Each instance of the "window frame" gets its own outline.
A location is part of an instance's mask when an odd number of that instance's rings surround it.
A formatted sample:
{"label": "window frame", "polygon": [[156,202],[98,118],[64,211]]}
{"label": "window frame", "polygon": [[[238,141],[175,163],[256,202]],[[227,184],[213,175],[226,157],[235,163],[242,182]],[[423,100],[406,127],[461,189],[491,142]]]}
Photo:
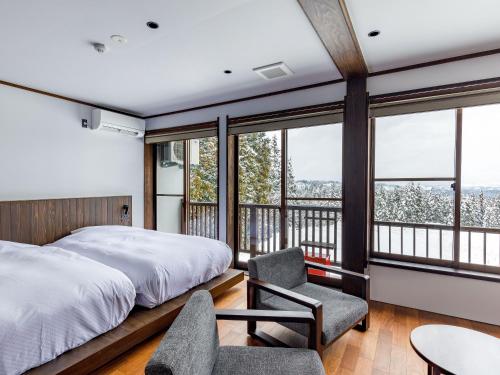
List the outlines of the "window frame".
{"label": "window frame", "polygon": [[[490,228],[474,228],[462,226],[461,219],[462,182],[463,110],[465,106],[453,108],[432,108],[426,111],[418,110],[414,112],[405,112],[405,114],[413,114],[425,112],[432,112],[440,110],[451,109],[455,110],[455,165],[453,177],[415,178],[376,178],[375,169],[376,164],[375,153],[376,117],[372,112],[369,119],[370,142],[369,199],[370,210],[369,229],[369,257],[375,261],[378,259],[441,267],[452,269],[496,274],[500,274],[500,266],[470,263],[470,256],[469,263],[460,262],[461,232],[469,232],[469,237],[475,231],[482,233],[492,232]],[[447,260],[403,254],[403,248],[400,254],[388,253],[375,251],[375,183],[379,181],[449,181],[454,183],[454,222],[452,226],[443,225],[443,229],[453,231],[452,260]],[[404,225],[414,226],[414,223],[397,223]],[[423,223],[422,227],[433,227]],[[399,114],[388,112],[390,116]],[[488,105],[493,103],[484,103]]]}

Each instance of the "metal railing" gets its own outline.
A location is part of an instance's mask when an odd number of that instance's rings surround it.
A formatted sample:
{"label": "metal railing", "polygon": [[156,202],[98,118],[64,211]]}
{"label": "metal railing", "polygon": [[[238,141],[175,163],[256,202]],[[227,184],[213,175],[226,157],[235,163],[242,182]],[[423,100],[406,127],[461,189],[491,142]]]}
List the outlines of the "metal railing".
{"label": "metal railing", "polygon": [[[399,257],[410,258],[415,257],[446,262],[454,262],[454,227],[448,225],[407,223],[380,221],[375,221],[373,231],[373,255],[388,255],[395,258]],[[500,266],[500,228],[460,227],[460,236],[459,262],[463,264],[498,267]]]}
{"label": "metal railing", "polygon": [[217,239],[218,235],[218,208],[217,203],[207,202],[189,202],[188,225],[188,234],[191,235],[200,236]]}
{"label": "metal railing", "polygon": [[[337,207],[331,207],[296,205],[287,205],[286,231],[287,247],[302,247],[308,256],[318,257],[327,259],[333,264],[340,264],[341,208]],[[280,205],[248,204],[240,204],[239,217],[239,253],[247,254],[251,257],[276,251],[280,249],[281,219],[280,221],[281,209]]]}

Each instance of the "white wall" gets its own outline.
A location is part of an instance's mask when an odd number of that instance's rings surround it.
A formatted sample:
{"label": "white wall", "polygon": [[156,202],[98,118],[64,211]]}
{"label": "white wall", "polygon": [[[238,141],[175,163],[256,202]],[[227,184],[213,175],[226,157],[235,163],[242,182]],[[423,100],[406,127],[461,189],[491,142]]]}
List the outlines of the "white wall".
{"label": "white wall", "polygon": [[369,271],[371,278],[371,296],[373,300],[459,317],[493,324],[500,325],[500,283],[435,274],[371,265]]}
{"label": "white wall", "polygon": [[384,75],[376,76],[368,78],[367,87],[370,95],[374,95],[429,87],[490,78],[500,77],[500,54],[493,55],[443,64],[405,71]]}
{"label": "white wall", "polygon": [[90,197],[120,195],[133,195],[133,225],[143,227],[143,140],[111,133],[90,131],[81,127],[81,118],[91,119],[91,108],[70,102],[0,85],[0,200],[20,200],[52,198]]}

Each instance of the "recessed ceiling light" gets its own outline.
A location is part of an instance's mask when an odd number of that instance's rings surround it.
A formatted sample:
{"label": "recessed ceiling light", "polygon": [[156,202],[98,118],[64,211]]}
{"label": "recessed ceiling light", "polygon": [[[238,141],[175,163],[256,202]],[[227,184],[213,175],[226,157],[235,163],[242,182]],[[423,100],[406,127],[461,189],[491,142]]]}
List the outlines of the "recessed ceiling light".
{"label": "recessed ceiling light", "polygon": [[224,70],[224,73],[227,74],[232,74],[232,71],[230,70]]}
{"label": "recessed ceiling light", "polygon": [[119,43],[120,44],[126,44],[128,40],[123,36],[119,35],[113,35],[109,38],[115,42]]}
{"label": "recessed ceiling light", "polygon": [[370,37],[375,37],[379,35],[380,33],[380,31],[378,30],[374,30],[368,33],[369,38]]}
{"label": "recessed ceiling light", "polygon": [[159,24],[155,22],[151,21],[150,21],[146,24],[149,28],[153,29],[157,29],[159,28]]}

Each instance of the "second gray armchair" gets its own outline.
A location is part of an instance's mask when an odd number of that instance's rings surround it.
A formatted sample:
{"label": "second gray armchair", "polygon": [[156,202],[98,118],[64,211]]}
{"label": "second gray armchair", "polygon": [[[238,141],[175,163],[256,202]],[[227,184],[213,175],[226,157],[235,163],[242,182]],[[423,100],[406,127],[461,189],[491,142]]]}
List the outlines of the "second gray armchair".
{"label": "second gray armchair", "polygon": [[[350,329],[356,327],[364,331],[368,328],[369,316],[368,302],[369,298],[369,276],[333,267],[305,261],[302,249],[298,248],[291,248],[253,258],[248,261],[249,276],[247,292],[248,309],[288,310],[311,311],[315,318],[315,329],[308,328],[305,324],[283,322],[281,324],[307,337],[309,341],[309,347],[315,348],[322,357],[324,347],[330,344]],[[340,275],[346,280],[362,281],[362,291],[359,297],[344,293],[338,290],[308,282],[307,273],[308,267]],[[257,330],[256,322],[248,322],[248,333],[252,336],[273,345],[276,340],[263,332]]]}

